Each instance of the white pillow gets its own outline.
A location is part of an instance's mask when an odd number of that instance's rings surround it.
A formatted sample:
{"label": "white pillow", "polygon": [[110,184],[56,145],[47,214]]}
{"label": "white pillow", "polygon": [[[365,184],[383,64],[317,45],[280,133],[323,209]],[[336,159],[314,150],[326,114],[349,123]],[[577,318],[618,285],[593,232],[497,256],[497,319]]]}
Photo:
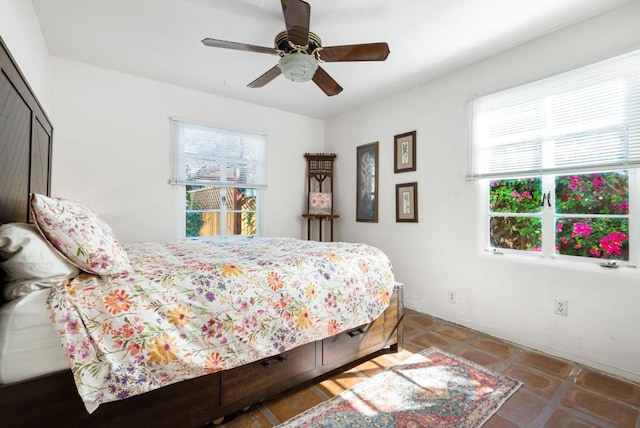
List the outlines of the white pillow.
{"label": "white pillow", "polygon": [[80,203],[63,199],[49,197],[33,193],[31,197],[31,208],[37,227],[48,242],[69,261],[82,270],[99,275],[108,275],[124,272],[130,269],[128,257],[109,225],[93,211]]}
{"label": "white pillow", "polygon": [[0,226],[0,268],[3,272],[3,292],[5,299],[10,300],[23,296],[33,291],[53,286],[65,280],[73,278],[78,275],[79,270],[53,249],[50,245],[41,235],[34,224],[18,223],[11,223]]}

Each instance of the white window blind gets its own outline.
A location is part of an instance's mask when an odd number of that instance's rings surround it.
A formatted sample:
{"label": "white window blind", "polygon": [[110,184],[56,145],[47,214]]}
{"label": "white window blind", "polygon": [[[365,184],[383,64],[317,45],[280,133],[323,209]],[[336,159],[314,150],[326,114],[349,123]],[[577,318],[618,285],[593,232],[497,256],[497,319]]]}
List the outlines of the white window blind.
{"label": "white window blind", "polygon": [[467,179],[524,176],[548,172],[553,173],[599,171],[616,168],[640,167],[640,50],[542,80],[471,100],[471,132]]}
{"label": "white window blind", "polygon": [[265,135],[230,130],[208,126],[172,119],[172,129],[174,141],[174,149],[172,155],[172,172],[169,182],[173,184],[184,184],[226,187],[239,187],[266,188],[265,158],[266,154],[266,139]]}

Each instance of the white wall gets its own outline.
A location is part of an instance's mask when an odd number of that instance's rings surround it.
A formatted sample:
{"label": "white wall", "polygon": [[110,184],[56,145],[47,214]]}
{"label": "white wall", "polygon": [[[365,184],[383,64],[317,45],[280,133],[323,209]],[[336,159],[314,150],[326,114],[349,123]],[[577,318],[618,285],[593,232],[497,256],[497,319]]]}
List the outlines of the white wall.
{"label": "white wall", "polygon": [[31,1],[21,0],[0,0],[0,35],[4,41],[46,113],[50,114],[49,80],[50,76],[50,56],[34,10]]}
{"label": "white wall", "polygon": [[170,172],[169,157],[171,144],[169,116],[227,128],[267,134],[267,180],[269,188],[266,193],[262,235],[303,237],[306,230],[301,215],[306,205],[306,165],[303,153],[323,151],[324,145],[324,121],[287,113],[130,75],[53,57],[52,91],[55,131],[53,161],[52,194],[84,203],[99,213],[113,228],[117,236],[124,242],[153,241],[173,241],[179,239],[180,223],[184,221],[178,208],[184,203],[184,189],[167,183]]}
{"label": "white wall", "polygon": [[[397,280],[406,283],[405,296],[408,307],[558,356],[566,357],[635,381],[640,379],[640,271],[630,269],[607,270],[596,266],[577,266],[557,261],[540,262],[482,253],[480,246],[479,198],[478,185],[465,182],[468,126],[467,100],[473,97],[527,82],[616,55],[640,46],[640,2],[632,2],[628,6],[496,56],[406,92],[328,121],[326,150],[337,152],[337,198],[335,205],[341,217],[337,223],[337,236],[340,240],[369,242],[383,249],[391,257]],[[379,220],[377,224],[355,222],[355,147],[379,140]],[[417,172],[393,174],[393,135],[417,130]],[[395,223],[395,184],[417,181],[419,189],[419,223]],[[553,298],[568,299],[569,317],[553,315]],[[457,304],[447,303],[447,290],[456,291]]]}

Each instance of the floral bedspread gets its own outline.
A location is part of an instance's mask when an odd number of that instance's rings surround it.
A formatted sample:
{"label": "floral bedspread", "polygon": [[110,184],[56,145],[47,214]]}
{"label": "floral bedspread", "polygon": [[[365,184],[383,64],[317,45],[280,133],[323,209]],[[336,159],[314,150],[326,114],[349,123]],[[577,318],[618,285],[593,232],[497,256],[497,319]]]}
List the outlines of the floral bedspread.
{"label": "floral bedspread", "polygon": [[173,383],[252,362],[372,321],[388,306],[395,283],[390,261],[380,250],[363,244],[325,243],[284,238],[248,238],[236,240],[163,244],[148,243],[125,246],[132,268],[128,273],[100,277],[84,273],[72,280],[54,287],[49,301],[54,324],[60,336],[79,392],[89,413],[94,411],[100,404],[133,396]]}

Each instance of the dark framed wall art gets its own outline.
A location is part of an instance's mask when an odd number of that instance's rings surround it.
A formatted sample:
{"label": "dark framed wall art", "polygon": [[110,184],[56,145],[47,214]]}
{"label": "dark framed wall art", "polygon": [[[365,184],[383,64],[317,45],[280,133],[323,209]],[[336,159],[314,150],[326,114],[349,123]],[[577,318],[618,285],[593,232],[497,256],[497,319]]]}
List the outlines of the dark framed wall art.
{"label": "dark framed wall art", "polygon": [[418,222],[418,195],[417,182],[411,183],[396,184],[396,222]]}
{"label": "dark framed wall art", "polygon": [[416,130],[406,133],[394,136],[394,173],[414,171],[416,170],[416,139],[417,135]]}
{"label": "dark framed wall art", "polygon": [[358,145],[356,158],[357,164],[356,220],[359,222],[378,222],[378,142],[368,144],[359,146]]}

